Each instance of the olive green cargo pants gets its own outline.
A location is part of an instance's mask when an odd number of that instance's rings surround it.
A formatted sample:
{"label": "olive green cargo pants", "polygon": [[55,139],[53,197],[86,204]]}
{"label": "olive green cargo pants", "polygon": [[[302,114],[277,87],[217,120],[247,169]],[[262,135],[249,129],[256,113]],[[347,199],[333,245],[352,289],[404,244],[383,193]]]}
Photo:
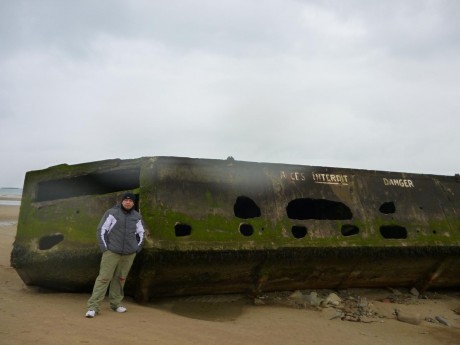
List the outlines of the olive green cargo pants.
{"label": "olive green cargo pants", "polygon": [[103,253],[101,261],[99,274],[94,285],[92,295],[87,303],[88,310],[92,310],[99,312],[101,304],[106,294],[108,288],[110,283],[109,295],[110,307],[114,310],[120,306],[124,296],[124,288],[125,282],[135,257],[136,253],[125,255],[121,255],[108,250]]}

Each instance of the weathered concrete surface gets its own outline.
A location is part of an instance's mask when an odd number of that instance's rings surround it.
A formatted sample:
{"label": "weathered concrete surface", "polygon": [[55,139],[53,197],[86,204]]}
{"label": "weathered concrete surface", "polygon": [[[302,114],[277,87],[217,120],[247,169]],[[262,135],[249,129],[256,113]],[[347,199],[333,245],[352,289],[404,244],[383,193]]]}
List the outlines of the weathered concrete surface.
{"label": "weathered concrete surface", "polygon": [[62,165],[39,171],[30,172],[26,175],[17,236],[12,254],[12,264],[27,284],[73,291],[89,291],[98,272],[99,255],[96,244],[95,228],[103,212],[117,202],[124,191],[129,190],[138,195],[137,207],[143,216],[150,235],[145,248],[137,258],[127,283],[127,292],[143,300],[159,295],[179,295],[242,292],[254,294],[267,291],[319,288],[398,286],[416,286],[421,290],[433,287],[460,287],[460,182],[455,177],[292,165],[168,157],[146,157],[133,160],[111,160],[70,166]]}

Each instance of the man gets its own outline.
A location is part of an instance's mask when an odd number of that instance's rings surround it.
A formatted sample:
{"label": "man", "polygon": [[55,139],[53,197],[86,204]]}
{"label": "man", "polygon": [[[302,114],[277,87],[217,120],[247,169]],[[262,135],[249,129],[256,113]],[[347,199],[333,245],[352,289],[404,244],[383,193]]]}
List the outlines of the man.
{"label": "man", "polygon": [[143,220],[140,214],[134,209],[135,197],[133,193],[125,193],[122,197],[121,205],[117,205],[105,212],[97,228],[97,236],[100,248],[103,253],[100,265],[100,270],[94,285],[92,295],[88,301],[86,318],[94,318],[100,309],[100,305],[104,298],[110,283],[109,295],[110,305],[111,309],[122,314],[128,310],[121,304],[124,297],[124,285],[133,262],[136,255],[142,248],[144,241],[144,233]]}

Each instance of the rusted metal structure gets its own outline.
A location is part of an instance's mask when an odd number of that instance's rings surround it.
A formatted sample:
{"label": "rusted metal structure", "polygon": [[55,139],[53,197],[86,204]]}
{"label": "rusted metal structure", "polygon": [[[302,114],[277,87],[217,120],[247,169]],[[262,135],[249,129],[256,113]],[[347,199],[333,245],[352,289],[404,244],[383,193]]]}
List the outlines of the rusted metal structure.
{"label": "rusted metal structure", "polygon": [[144,217],[149,236],[144,250],[137,256],[126,286],[126,292],[144,301],[156,296],[226,293],[242,293],[257,294],[264,291],[323,288],[415,286],[422,290],[430,288],[454,288],[460,286],[460,177],[323,167],[222,160],[163,157],[144,157],[131,160],[110,160],[74,165],[61,165],[26,174],[17,233],[11,257],[12,264],[26,284],[68,291],[90,291],[98,271],[100,255],[96,242],[95,229],[104,211],[117,202],[124,191],[132,191],[139,197],[136,206]]}

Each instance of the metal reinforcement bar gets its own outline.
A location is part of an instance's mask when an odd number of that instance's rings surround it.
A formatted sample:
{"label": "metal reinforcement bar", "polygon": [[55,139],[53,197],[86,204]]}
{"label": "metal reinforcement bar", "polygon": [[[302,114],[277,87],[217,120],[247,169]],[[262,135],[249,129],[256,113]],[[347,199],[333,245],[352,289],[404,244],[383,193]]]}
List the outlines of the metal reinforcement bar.
{"label": "metal reinforcement bar", "polygon": [[126,285],[126,292],[143,301],[159,296],[223,293],[241,293],[256,294],[267,291],[320,288],[415,286],[422,290],[433,288],[454,288],[460,286],[460,177],[281,164],[245,162],[232,159],[222,160],[163,157],[143,157],[131,160],[111,160],[72,165],[62,165],[26,173],[17,234],[10,261],[25,283],[66,291],[90,291],[98,272],[100,255],[95,238],[96,227],[103,213],[118,201],[122,193],[132,190],[137,196],[136,208],[142,213],[149,234],[143,251],[137,256]]}

